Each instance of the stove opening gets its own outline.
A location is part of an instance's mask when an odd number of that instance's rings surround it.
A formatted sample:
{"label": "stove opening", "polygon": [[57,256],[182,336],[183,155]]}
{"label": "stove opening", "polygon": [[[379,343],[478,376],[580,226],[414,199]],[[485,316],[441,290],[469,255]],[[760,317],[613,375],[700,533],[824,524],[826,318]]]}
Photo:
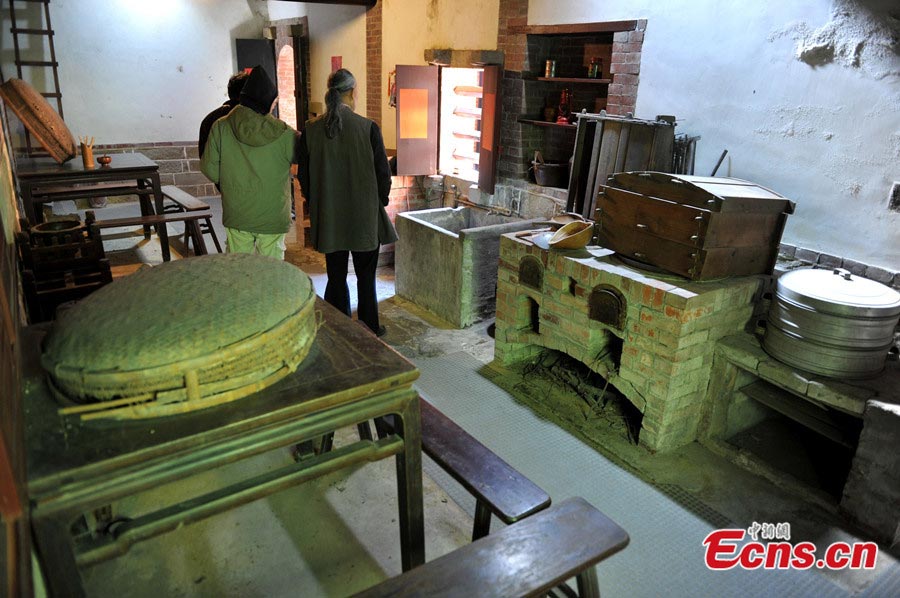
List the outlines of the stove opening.
{"label": "stove opening", "polygon": [[626,299],[618,289],[607,285],[599,285],[591,291],[588,302],[590,319],[606,324],[620,331],[624,328],[627,305]]}
{"label": "stove opening", "polygon": [[537,301],[530,297],[526,296],[519,296],[517,299],[516,322],[515,328],[519,330],[527,330],[540,335],[540,307]]}
{"label": "stove opening", "polygon": [[816,490],[823,491],[839,502],[850,469],[862,426],[862,419],[802,399],[768,382],[757,379],[736,391],[728,412],[726,441],[740,450],[746,451],[773,468]]}
{"label": "stove opening", "polygon": [[530,256],[526,256],[520,261],[519,268],[519,279],[520,283],[539,291],[542,291],[542,284],[543,266],[539,260]]}
{"label": "stove opening", "polygon": [[606,427],[620,433],[632,444],[638,444],[643,415],[617,388],[601,375],[583,363],[560,351],[546,349],[526,367],[523,373],[528,382],[547,382],[548,389],[544,403],[554,408],[562,417],[576,422],[579,426],[589,422],[592,426],[601,423]]}

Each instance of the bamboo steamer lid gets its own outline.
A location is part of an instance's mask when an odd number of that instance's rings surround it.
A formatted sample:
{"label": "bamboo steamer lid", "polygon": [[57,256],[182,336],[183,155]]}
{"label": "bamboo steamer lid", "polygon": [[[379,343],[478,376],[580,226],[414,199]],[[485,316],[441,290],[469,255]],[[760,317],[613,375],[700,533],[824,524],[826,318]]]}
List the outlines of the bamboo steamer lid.
{"label": "bamboo steamer lid", "polygon": [[28,130],[57,163],[61,164],[75,157],[77,149],[74,137],[61,117],[38,91],[22,79],[11,79],[0,85],[0,96],[14,112]]}
{"label": "bamboo steamer lid", "polygon": [[267,387],[298,368],[315,338],[314,289],[308,276],[293,265],[266,257],[243,254],[217,254],[175,261],[141,271],[101,288],[61,315],[45,339],[42,363],[56,392],[72,412],[82,412],[82,417],[151,417],[181,413],[234,400]]}

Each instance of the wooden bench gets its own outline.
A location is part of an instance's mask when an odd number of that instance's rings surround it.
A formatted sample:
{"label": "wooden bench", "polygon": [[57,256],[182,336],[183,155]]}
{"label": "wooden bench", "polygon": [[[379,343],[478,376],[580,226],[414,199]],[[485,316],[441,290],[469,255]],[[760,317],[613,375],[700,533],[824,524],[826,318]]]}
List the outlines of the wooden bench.
{"label": "wooden bench", "polygon": [[539,597],[573,577],[578,576],[579,594],[584,597],[600,597],[594,565],[626,547],[630,538],[623,529],[582,498],[571,498],[524,520],[357,594],[357,598],[420,596],[452,598],[489,597]]}
{"label": "wooden bench", "polygon": [[[472,535],[473,541],[489,534],[492,513],[506,524],[511,524],[549,507],[552,500],[547,493],[486,447],[427,401],[420,398],[422,445],[423,452],[466,489],[476,500],[475,518]],[[394,431],[390,417],[374,421],[378,435],[381,439]],[[359,424],[360,439],[371,439],[367,423]],[[326,450],[330,448],[330,439],[326,439]]]}
{"label": "wooden bench", "polygon": [[[166,185],[161,187],[162,192],[165,199],[170,200],[172,204],[164,207],[164,213],[173,213],[192,212],[209,211],[210,207],[207,203],[197,198],[173,185]],[[222,254],[222,249],[211,221],[211,212],[199,225],[201,234],[209,234],[218,252]],[[185,243],[187,244],[188,235],[186,230],[186,238]]]}
{"label": "wooden bench", "polygon": [[204,255],[208,253],[198,221],[211,218],[210,212],[188,212],[168,213],[101,220],[97,220],[94,211],[90,210],[86,212],[86,224],[94,224],[100,229],[132,226],[153,227],[164,226],[169,223],[180,222],[185,223],[186,233],[194,244],[194,255]]}

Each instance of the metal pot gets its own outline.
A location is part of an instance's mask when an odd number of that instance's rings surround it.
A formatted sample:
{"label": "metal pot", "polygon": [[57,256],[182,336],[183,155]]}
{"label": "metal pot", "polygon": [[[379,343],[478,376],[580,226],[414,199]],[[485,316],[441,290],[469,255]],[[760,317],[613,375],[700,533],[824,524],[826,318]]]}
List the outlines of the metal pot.
{"label": "metal pot", "polygon": [[900,293],[878,282],[854,276],[842,269],[831,270],[804,268],[786,273],[778,279],[776,291],[770,309],[763,347],[770,355],[787,364],[810,372],[832,377],[861,378],[877,375],[882,369],[893,339],[893,333],[900,317]]}

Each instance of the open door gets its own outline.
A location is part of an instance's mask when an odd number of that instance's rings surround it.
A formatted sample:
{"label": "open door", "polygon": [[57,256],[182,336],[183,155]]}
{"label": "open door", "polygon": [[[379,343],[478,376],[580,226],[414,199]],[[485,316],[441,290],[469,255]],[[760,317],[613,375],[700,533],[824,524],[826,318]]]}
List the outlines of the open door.
{"label": "open door", "polygon": [[437,173],[439,89],[439,71],[437,66],[421,66],[397,65],[396,70],[397,102],[397,175],[431,175]]}
{"label": "open door", "polygon": [[483,70],[481,125],[481,134],[479,154],[479,164],[478,187],[482,192],[493,195],[496,177],[496,169],[499,150],[501,115],[499,87],[500,83],[500,66],[486,65]]}

